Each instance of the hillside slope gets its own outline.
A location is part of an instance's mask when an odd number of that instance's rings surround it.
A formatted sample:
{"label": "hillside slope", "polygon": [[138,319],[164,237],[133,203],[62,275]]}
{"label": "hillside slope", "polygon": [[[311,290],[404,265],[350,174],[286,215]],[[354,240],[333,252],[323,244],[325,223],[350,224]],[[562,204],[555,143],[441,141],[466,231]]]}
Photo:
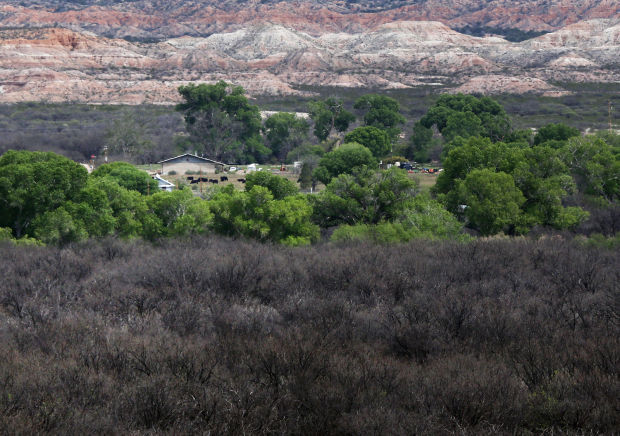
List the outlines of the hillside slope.
{"label": "hillside slope", "polygon": [[249,25],[276,24],[316,35],[328,32],[366,32],[383,24],[395,21],[439,21],[453,28],[481,25],[526,30],[552,31],[580,21],[604,18],[618,18],[620,14],[620,3],[614,0],[408,0],[395,1],[375,0],[168,0],[139,0],[135,1],[103,0],[60,1],[54,0],[1,0],[0,5],[0,27],[37,27],[54,25],[81,31],[87,30],[108,37],[148,40],[184,36],[207,36],[214,33],[229,32]]}
{"label": "hillside slope", "polygon": [[438,22],[397,22],[381,25],[368,32],[352,33],[325,33],[319,36],[272,24],[263,24],[207,37],[182,37],[151,44],[135,43],[57,28],[0,31],[0,102],[32,101],[78,101],[98,103],[173,103],[177,98],[176,87],[189,81],[231,81],[246,87],[251,94],[300,94],[298,87],[323,85],[383,89],[442,85],[468,92],[496,93],[501,92],[524,93],[531,92],[557,95],[563,91],[548,82],[616,82],[620,80],[619,59],[620,23],[612,20],[593,20],[578,23],[531,40],[515,44],[496,37],[479,38],[461,34]]}

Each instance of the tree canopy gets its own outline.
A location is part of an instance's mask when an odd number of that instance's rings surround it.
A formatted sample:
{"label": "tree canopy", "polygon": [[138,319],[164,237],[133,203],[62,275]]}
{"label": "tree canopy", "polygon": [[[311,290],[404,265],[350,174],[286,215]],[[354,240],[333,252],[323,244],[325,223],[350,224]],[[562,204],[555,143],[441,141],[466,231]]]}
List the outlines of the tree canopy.
{"label": "tree canopy", "polygon": [[341,174],[349,174],[353,172],[355,168],[366,166],[371,167],[376,166],[377,161],[370,150],[362,145],[355,143],[344,144],[336,149],[324,155],[319,162],[318,166],[313,173],[316,179],[327,185],[331,179]]}
{"label": "tree canopy", "polygon": [[234,237],[242,236],[259,240],[283,243],[289,245],[298,245],[307,244],[318,239],[319,233],[318,227],[312,224],[309,219],[312,213],[312,209],[306,197],[302,195],[287,196],[279,200],[274,199],[273,195],[266,187],[255,185],[248,191],[237,191],[231,187],[223,190],[209,201],[209,207],[213,214],[213,229],[216,233]]}
{"label": "tree canopy", "polygon": [[269,147],[273,155],[280,163],[286,160],[289,152],[297,147],[301,147],[308,137],[309,124],[305,119],[297,117],[294,113],[279,112],[266,119],[263,125],[263,131]]}
{"label": "tree canopy", "polygon": [[340,132],[346,131],[350,124],[355,120],[355,116],[350,112],[345,109],[342,100],[334,98],[328,98],[324,100],[315,101],[308,103],[309,112],[310,116],[314,123],[314,133],[319,141],[323,141],[327,139],[333,130]]}
{"label": "tree canopy", "polygon": [[435,126],[445,139],[449,141],[457,136],[467,137],[472,136],[480,136],[487,137],[494,141],[504,140],[511,131],[511,122],[501,105],[489,97],[478,98],[473,96],[460,94],[454,95],[445,94],[440,96],[436,103],[428,109],[427,113],[420,119],[420,124],[428,129]]}
{"label": "tree canopy", "polygon": [[127,189],[139,192],[145,195],[159,191],[158,183],[149,176],[147,172],[143,171],[128,163],[119,161],[102,165],[92,172],[92,177],[106,177],[110,178],[123,187]]}
{"label": "tree canopy", "polygon": [[552,141],[553,145],[558,144],[561,146],[567,140],[572,137],[579,136],[580,132],[579,130],[561,123],[556,124],[549,124],[540,128],[534,137],[534,145],[538,145]]}
{"label": "tree canopy", "polygon": [[298,189],[294,183],[283,177],[264,171],[257,171],[247,175],[246,180],[245,190],[250,191],[255,186],[261,186],[267,188],[275,199],[279,200],[291,195],[298,193]]}
{"label": "tree canopy", "polygon": [[367,126],[372,126],[386,131],[392,141],[395,141],[401,131],[398,126],[404,123],[405,119],[400,113],[400,105],[395,99],[383,95],[369,94],[358,98],[354,104],[354,108],[360,110],[363,114],[364,124]]}
{"label": "tree canopy", "polygon": [[88,175],[86,169],[80,165],[68,159],[53,153],[45,152],[15,151],[8,151],[0,157],[0,227],[6,227],[11,228],[14,236],[18,238],[27,235],[32,236],[31,225],[37,216],[55,210],[68,200],[75,199],[86,184]]}
{"label": "tree canopy", "polygon": [[390,150],[391,145],[388,133],[384,130],[371,126],[363,126],[355,129],[348,133],[344,138],[344,143],[358,143],[368,148],[376,158],[384,157]]}
{"label": "tree canopy", "polygon": [[[507,231],[513,233],[524,233],[534,225],[545,225],[560,228],[571,228],[586,218],[587,214],[578,208],[563,206],[563,199],[574,192],[575,185],[569,169],[563,161],[560,151],[546,146],[525,147],[519,143],[493,143],[487,138],[472,137],[459,146],[452,148],[444,161],[444,170],[438,178],[434,190],[451,212],[459,214],[464,206],[471,224],[485,234],[501,231]],[[492,213],[488,210],[493,202],[505,205],[506,213],[510,212],[511,222],[503,214],[491,220]],[[488,185],[496,182],[504,187],[507,197],[503,198]],[[519,196],[514,192],[513,184],[526,201],[517,201]],[[513,213],[515,203],[521,209],[520,214]],[[481,183],[484,188],[474,191],[475,183]],[[501,176],[489,176],[488,171],[501,174]],[[488,195],[488,201],[483,199],[484,195]],[[468,183],[467,178],[473,173],[473,175]],[[512,178],[512,183],[508,182],[507,177]],[[489,170],[482,173],[478,170]]]}
{"label": "tree canopy", "polygon": [[185,101],[176,105],[177,110],[184,114],[187,129],[196,148],[211,158],[226,162],[244,162],[257,161],[262,162],[271,152],[264,144],[260,134],[262,123],[259,108],[249,103],[243,88],[221,81],[214,85],[202,84],[198,85],[192,84],[179,87],[179,92]]}

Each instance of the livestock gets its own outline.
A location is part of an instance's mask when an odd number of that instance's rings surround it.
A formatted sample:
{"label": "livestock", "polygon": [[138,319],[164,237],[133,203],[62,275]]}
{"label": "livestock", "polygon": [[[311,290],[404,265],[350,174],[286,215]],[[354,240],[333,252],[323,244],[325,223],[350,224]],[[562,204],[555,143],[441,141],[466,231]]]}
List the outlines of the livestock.
{"label": "livestock", "polygon": [[216,179],[209,179],[209,182],[213,184],[217,184],[220,182]]}
{"label": "livestock", "polygon": [[220,179],[220,181],[228,181],[228,177],[226,176],[221,176]]}
{"label": "livestock", "polygon": [[246,179],[245,178],[241,178],[237,180],[241,183],[246,183]]}

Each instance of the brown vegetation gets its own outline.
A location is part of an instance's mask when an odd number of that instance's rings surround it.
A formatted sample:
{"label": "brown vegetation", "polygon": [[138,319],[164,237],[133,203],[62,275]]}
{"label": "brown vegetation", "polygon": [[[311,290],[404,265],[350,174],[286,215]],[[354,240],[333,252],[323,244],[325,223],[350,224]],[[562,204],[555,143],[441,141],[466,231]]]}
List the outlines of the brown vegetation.
{"label": "brown vegetation", "polygon": [[296,249],[216,238],[167,241],[160,246],[113,240],[61,249],[1,245],[0,275],[0,432],[27,434],[49,432],[66,434],[146,432],[234,434],[294,433],[299,434],[421,434],[453,432],[472,434],[554,430],[571,433],[614,432],[620,424],[619,411],[618,251],[582,247],[559,239],[478,241],[470,244],[414,242],[405,246],[325,245]]}

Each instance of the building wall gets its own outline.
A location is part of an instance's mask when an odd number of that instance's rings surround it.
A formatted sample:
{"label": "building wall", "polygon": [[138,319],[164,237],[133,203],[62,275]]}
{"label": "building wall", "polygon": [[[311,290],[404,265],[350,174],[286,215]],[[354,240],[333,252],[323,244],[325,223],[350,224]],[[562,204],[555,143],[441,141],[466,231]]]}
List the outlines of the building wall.
{"label": "building wall", "polygon": [[189,171],[199,173],[201,170],[203,174],[214,174],[216,168],[215,164],[210,163],[202,161],[198,162],[173,161],[162,164],[162,174],[168,174],[172,171],[175,171],[177,174],[182,175]]}

